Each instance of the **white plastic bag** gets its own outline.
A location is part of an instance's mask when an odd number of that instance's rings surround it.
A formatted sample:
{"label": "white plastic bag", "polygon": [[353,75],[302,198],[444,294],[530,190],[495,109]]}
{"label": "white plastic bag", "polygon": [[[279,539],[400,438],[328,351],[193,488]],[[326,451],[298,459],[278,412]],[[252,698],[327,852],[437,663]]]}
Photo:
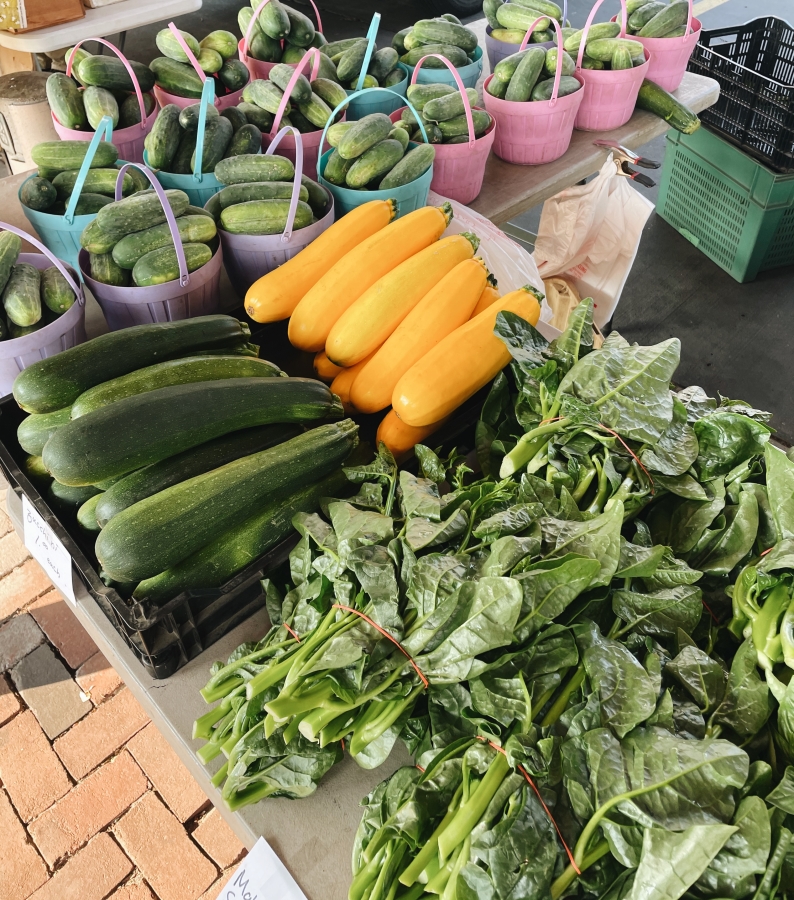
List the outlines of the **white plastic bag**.
{"label": "white plastic bag", "polygon": [[628,178],[619,175],[611,153],[599,174],[586,185],[576,186],[563,191],[546,201],[543,208],[533,257],[543,278],[560,275],[573,282],[581,297],[592,297],[594,301],[594,321],[602,329],[613,315],[636,255],[643,228],[654,207],[652,203],[631,186]]}

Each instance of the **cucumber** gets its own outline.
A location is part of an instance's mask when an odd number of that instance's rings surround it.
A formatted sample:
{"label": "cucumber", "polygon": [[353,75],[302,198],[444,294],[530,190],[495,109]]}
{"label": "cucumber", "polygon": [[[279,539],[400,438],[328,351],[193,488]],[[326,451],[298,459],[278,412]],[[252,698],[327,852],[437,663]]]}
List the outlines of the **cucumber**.
{"label": "cucumber", "polygon": [[[160,52],[166,57],[181,63],[189,63],[189,58],[169,28],[161,29],[156,35],[155,42]],[[198,57],[200,50],[199,43],[194,36],[185,31],[180,30],[180,34],[183,39],[193,54]]]}
{"label": "cucumber", "polygon": [[[117,57],[101,55],[103,56],[88,56],[81,60],[78,66],[79,80],[87,85],[93,85],[111,90],[134,91],[135,87],[125,65]],[[155,82],[155,74],[151,68],[140,63],[130,60],[129,63],[143,93],[148,93],[153,89]]]}
{"label": "cucumber", "polygon": [[38,322],[28,326],[20,326],[10,320],[8,323],[8,336],[12,339],[20,338],[39,330],[44,326],[45,322],[41,318]]}
{"label": "cucumber", "polygon": [[59,428],[70,421],[71,413],[71,407],[66,407],[51,413],[39,415],[28,415],[19,425],[17,431],[17,441],[25,452],[34,456],[40,456],[49,437]]}
{"label": "cucumber", "polygon": [[308,48],[313,42],[315,35],[315,28],[313,22],[305,15],[301,12],[291,7],[286,4],[282,4],[289,21],[288,39],[290,44],[303,48]]}
{"label": "cucumber", "polygon": [[[503,28],[527,31],[539,16],[531,9],[526,8],[514,3],[505,3],[496,10],[496,17],[498,22]],[[544,17],[536,26],[536,30],[544,31],[550,27],[550,18]]]}
{"label": "cucumber", "polygon": [[232,125],[235,135],[244,125],[249,124],[245,115],[244,112],[237,107],[228,107],[221,112],[221,115],[229,119]]}
{"label": "cucumber", "polygon": [[435,150],[431,144],[421,144],[409,150],[395,166],[383,179],[380,184],[380,190],[389,190],[410,183],[423,175],[431,166],[435,157]]}
{"label": "cucumber", "polygon": [[237,59],[228,59],[224,61],[222,66],[218,73],[218,77],[229,92],[235,92],[243,89],[250,79],[250,74],[244,63]]}
{"label": "cucumber", "polygon": [[52,479],[44,466],[43,461],[40,456],[27,456],[23,463],[23,470],[25,474],[36,486],[40,491],[48,486]]}
{"label": "cucumber", "polygon": [[[621,29],[620,23],[614,22],[596,23],[590,27],[587,38],[588,46],[591,41],[602,39],[616,38]],[[566,51],[572,54],[578,53],[583,35],[583,29],[579,29],[563,41],[563,46]]]}
{"label": "cucumber", "polygon": [[95,214],[102,208],[110,203],[114,202],[111,197],[107,195],[88,192],[82,192],[74,209],[74,215],[84,215]]}
{"label": "cucumber", "polygon": [[643,56],[644,48],[640,42],[627,39],[607,38],[609,39],[588,40],[586,47],[586,52],[591,58],[600,60],[604,62],[610,62],[615,51],[619,47],[623,47],[629,50],[631,57]]}
{"label": "cucumber", "polygon": [[[393,36],[391,44],[392,48],[395,49],[400,56],[406,52],[406,48],[404,42],[405,38],[412,30],[412,26],[407,27],[402,29]],[[492,2],[492,0],[488,0],[488,2]]]}
{"label": "cucumber", "polygon": [[168,170],[177,150],[181,137],[180,123],[181,109],[175,104],[168,104],[159,111],[151,131],[144,139],[144,144],[147,154],[148,165],[155,170],[160,169]]}
{"label": "cucumber", "polygon": [[248,326],[230,316],[212,315],[166,323],[136,326],[103,335],[31,365],[17,376],[13,388],[15,400],[28,413],[45,413],[71,406],[82,393],[100,383],[155,363],[202,351],[232,352],[233,348],[245,346],[250,335]]}
{"label": "cucumber", "polygon": [[247,122],[254,124],[264,133],[269,132],[272,128],[274,120],[274,115],[262,109],[254,104],[243,101],[239,104],[237,108],[246,118]]}
{"label": "cucumber", "polygon": [[125,174],[130,176],[133,181],[135,192],[140,191],[152,190],[151,184],[148,178],[140,169],[133,165]]}
{"label": "cucumber", "polygon": [[232,126],[233,135],[226,151],[225,157],[231,157],[240,155],[255,154],[262,146],[262,133],[256,125],[252,124],[246,124],[234,133],[234,126]]}
{"label": "cucumber", "polygon": [[499,7],[503,5],[504,0],[484,0],[483,5],[483,12],[492,30],[492,31],[500,28],[500,24],[496,16],[496,13]]}
{"label": "cucumber", "polygon": [[74,303],[76,298],[74,292],[60,271],[54,265],[42,270],[40,276],[40,286],[41,298],[47,308],[53,312],[59,315],[69,309]]}
{"label": "cucumber", "polygon": [[[525,35],[524,31],[513,29],[497,28],[492,30],[491,37],[496,40],[506,43],[520,45],[523,41]],[[535,34],[534,31],[531,40]]]}
{"label": "cucumber", "polygon": [[342,53],[349,49],[362,40],[362,38],[355,37],[335,41],[328,43],[321,48],[321,53],[328,56],[329,58]]}
{"label": "cucumber", "polygon": [[[171,246],[151,251],[139,259],[132,271],[132,277],[136,286],[141,287],[151,286],[166,283],[177,280],[180,276],[179,264],[175,248]],[[211,260],[213,253],[209,246],[203,243],[186,243],[182,245],[188,272],[193,272],[205,265]]]}
{"label": "cucumber", "polygon": [[418,39],[414,33],[412,28],[410,32],[405,36],[404,43],[406,53],[423,45],[422,41]]}
{"label": "cucumber", "polygon": [[193,156],[197,143],[197,132],[183,132],[176,153],[169,166],[167,171],[176,174],[181,174],[186,175],[192,173],[192,162]]}
{"label": "cucumber", "polygon": [[[554,79],[548,79],[537,84],[533,90],[531,98],[534,101],[547,101],[551,100],[554,86]],[[573,76],[562,76],[559,84],[558,96],[565,96],[574,93],[582,87],[581,83]]]}
{"label": "cucumber", "polygon": [[531,52],[539,48],[528,48],[512,54],[502,59],[494,68],[493,74],[494,78],[504,82],[505,84],[509,83],[522,59]]}
{"label": "cucumber", "polygon": [[[438,127],[444,139],[466,135],[468,138],[468,124],[465,114],[451,119],[444,121],[438,123]],[[479,137],[490,127],[492,119],[489,113],[479,110],[472,110],[472,117],[475,137]]]}
{"label": "cucumber", "polygon": [[86,227],[81,234],[80,239],[81,246],[89,252],[95,254],[110,253],[115,245],[124,235],[113,232],[108,232],[101,228],[96,219],[93,219]]}
{"label": "cucumber", "polygon": [[651,2],[646,2],[629,17],[628,22],[629,28],[635,31],[639,31],[644,25],[660,11],[667,8],[667,4],[658,0],[651,0]]}
{"label": "cucumber", "polygon": [[[424,125],[428,144],[439,144],[444,142],[444,136],[436,123],[426,122]],[[417,128],[411,135],[410,140],[415,143],[423,143],[424,139],[421,130]]]}
{"label": "cucumber", "polygon": [[[226,209],[227,207],[256,200],[291,200],[293,189],[293,184],[289,182],[254,182],[232,185],[225,187],[219,192],[218,196],[221,209]],[[299,200],[308,202],[309,196],[308,190],[302,186],[300,190]]]}
{"label": "cucumber", "polygon": [[218,198],[218,194],[213,194],[205,205],[205,209],[217,224],[220,220],[220,214],[222,210]]}
{"label": "cucumber", "polygon": [[[330,79],[319,77],[310,83],[313,94],[318,97],[327,104],[331,111],[347,99],[347,94],[344,88],[334,81]],[[329,137],[331,129],[337,126],[332,126],[329,130]]]}
{"label": "cucumber", "polygon": [[150,66],[159,87],[169,93],[180,97],[200,99],[203,85],[200,77],[193,67],[165,57],[158,57],[152,60]]}
{"label": "cucumber", "polygon": [[626,0],[627,13],[630,16],[637,10],[651,1],[649,0]]}
{"label": "cucumber", "polygon": [[403,127],[394,126],[388,136],[388,139],[392,140],[396,140],[402,145],[404,153],[406,151],[410,140],[410,136],[407,129]]}
{"label": "cucumber", "polygon": [[91,277],[95,280],[102,283],[114,286],[125,287],[130,285],[130,276],[128,271],[119,267],[113,258],[111,253],[99,254],[90,253],[90,265]]}
{"label": "cucumber", "polygon": [[[262,31],[274,39],[279,40],[286,38],[290,30],[290,19],[282,4],[277,0],[272,0],[259,12],[258,24]],[[259,0],[251,0],[251,4],[254,9],[259,6]]]}
{"label": "cucumber", "polygon": [[351,159],[347,160],[342,158],[337,147],[335,148],[327,159],[322,175],[323,178],[332,184],[339,186],[344,186],[346,182],[346,175],[355,160]]}
{"label": "cucumber", "polygon": [[101,492],[94,485],[74,487],[61,484],[54,480],[49,485],[46,496],[47,503],[58,513],[69,515],[75,513],[88,500]]}
{"label": "cucumber", "polygon": [[664,37],[670,32],[686,24],[689,7],[689,0],[676,0],[663,8],[641,28],[638,34],[643,37]]}
{"label": "cucumber", "polygon": [[[243,90],[242,99],[246,102],[253,103],[263,109],[275,115],[283,98],[283,92],[279,87],[269,80],[258,79],[250,82]],[[285,107],[285,113],[289,114],[291,105],[288,101]]]}
{"label": "cucumber", "polygon": [[207,48],[212,49],[219,53],[224,60],[233,57],[238,49],[238,41],[234,34],[228,31],[222,30],[215,30],[200,41],[200,48]]}
{"label": "cucumber", "polygon": [[255,182],[274,181],[290,181],[294,179],[295,173],[294,167],[291,161],[275,154],[270,156],[250,154],[221,160],[216,166],[215,175],[220,182],[226,185]]}
{"label": "cucumber", "polygon": [[294,106],[290,114],[289,121],[301,134],[306,134],[318,131],[318,129],[296,108]]}
{"label": "cucumber", "polygon": [[355,189],[363,187],[371,182],[380,178],[391,170],[404,156],[404,146],[400,141],[386,138],[370,148],[357,158],[346,174],[346,185]]}
{"label": "cucumber", "polygon": [[552,41],[555,36],[554,32],[550,30],[544,31],[537,31],[537,30],[532,33],[530,40],[533,43],[546,43]]}
{"label": "cucumber", "polygon": [[324,128],[332,116],[332,110],[317,94],[313,94],[308,102],[299,104],[298,108],[301,114],[318,130]]}
{"label": "cucumber", "polygon": [[536,12],[537,17],[543,15],[556,20],[562,24],[562,17],[563,9],[558,5],[548,0],[515,0],[513,1]]}
{"label": "cucumber", "polygon": [[389,116],[382,113],[373,113],[358,120],[351,129],[344,133],[337,147],[340,156],[347,161],[360,156],[368,149],[386,138],[391,130],[393,124]]}
{"label": "cucumber", "polygon": [[197,62],[204,73],[211,75],[219,72],[224,65],[224,61],[220,54],[210,48],[202,48],[197,58]]}
{"label": "cucumber", "polygon": [[155,576],[182,561],[236,524],[260,511],[263,504],[279,495],[291,493],[305,487],[308,478],[318,479],[337,469],[356,445],[358,427],[350,420],[319,427],[278,446],[243,458],[162,491],[133,505],[110,520],[98,537],[95,551],[103,567],[112,577],[127,580],[139,580]]}
{"label": "cucumber", "polygon": [[368,43],[365,39],[361,39],[344,52],[341,58],[337,64],[337,76],[340,82],[345,83],[357,78],[360,73],[366,52]]}
{"label": "cucumber", "polygon": [[360,76],[351,80],[348,86],[351,91],[361,90],[369,88],[375,88],[379,87],[379,82],[373,76],[366,74],[361,81],[361,86],[359,89],[359,80]]}
{"label": "cucumber", "polygon": [[[229,120],[220,116],[215,116],[206,123],[204,138],[204,143],[201,164],[202,173],[214,172],[216,165],[224,157],[233,137],[233,127]],[[191,170],[194,170],[197,163],[195,151],[191,160]]]}
{"label": "cucumber", "polygon": [[383,82],[382,86],[388,88],[392,87],[407,80],[407,75],[403,69],[398,66],[388,74]]}
{"label": "cucumber", "polygon": [[338,83],[338,76],[336,67],[329,57],[322,54],[321,53],[318,71],[318,77],[327,79]]}
{"label": "cucumber", "polygon": [[504,81],[494,76],[488,82],[485,89],[489,94],[500,99],[504,99],[509,86],[509,82]]}
{"label": "cucumber", "polygon": [[691,134],[700,127],[700,121],[697,115],[668,92],[646,78],[638,91],[637,107],[651,112],[663,119],[673,128],[685,134]]}
{"label": "cucumber", "polygon": [[[148,253],[163,247],[173,247],[173,239],[167,222],[144,230],[127,235],[114,246],[112,253],[114,261],[122,268],[132,270],[140,259]],[[184,215],[175,220],[182,243],[206,243],[216,236],[215,221],[204,215]]]}
{"label": "cucumber", "polygon": [[424,44],[445,44],[462,48],[467,54],[474,51],[478,45],[478,40],[476,34],[464,26],[441,19],[424,19],[416,22],[413,27],[413,35]]}
{"label": "cucumber", "polygon": [[382,83],[398,64],[399,60],[399,56],[396,50],[392,47],[386,47],[376,51],[372,56],[368,69],[368,73]]}
{"label": "cucumber", "polygon": [[117,127],[119,120],[119,105],[113,94],[107,89],[95,86],[90,86],[83,91],[83,102],[88,123],[92,129],[97,130],[103,117],[107,116],[111,119],[113,127]]}
{"label": "cucumber", "polygon": [[[221,226],[228,232],[232,234],[257,235],[268,235],[281,233],[285,230],[291,201],[272,199],[270,200],[253,200],[227,207],[221,212]],[[297,230],[311,224],[313,217],[311,207],[306,203],[299,200],[294,222],[293,229]]]}
{"label": "cucumber", "polygon": [[339,470],[290,494],[287,498],[269,501],[249,518],[231,527],[199,550],[168,570],[143,581],[136,587],[133,599],[162,604],[188,590],[220,587],[293,532],[292,518],[300,512],[311,512],[317,509],[322,497],[338,496],[345,486],[343,473]]}
{"label": "cucumber", "polygon": [[[551,77],[556,76],[556,68],[558,56],[558,47],[547,49],[544,67],[546,73]],[[563,50],[563,58],[561,75],[566,76],[570,76],[574,73],[576,66],[575,60],[567,52]]]}
{"label": "cucumber", "polygon": [[[98,212],[97,219],[100,228],[108,234],[113,233],[123,236],[165,222],[166,217],[158,195],[152,191],[139,192],[107,206]],[[164,192],[175,217],[183,215],[189,205],[189,198],[182,190],[170,189]]]}
{"label": "cucumber", "polygon": [[79,396],[71,408],[71,419],[76,419],[118,401],[172,385],[194,383],[239,378],[277,377],[283,374],[278,367],[264,360],[240,356],[197,356],[170,360],[152,365],[97,385]]}
{"label": "cucumber", "polygon": [[605,63],[599,60],[594,60],[585,53],[582,63],[582,68],[592,70],[605,70]]}
{"label": "cucumber", "polygon": [[26,263],[18,263],[13,266],[9,278],[2,295],[2,301],[9,323],[23,327],[29,327],[39,322],[42,315],[40,296],[40,274],[38,268]]}
{"label": "cucumber", "polygon": [[546,51],[541,48],[532,48],[520,60],[510,81],[504,98],[509,101],[525,102],[529,100],[545,63]]}
{"label": "cucumber", "polygon": [[[89,145],[88,141],[52,141],[36,144],[31,150],[31,159],[39,167],[51,170],[53,175],[59,172],[71,169],[80,169]],[[90,168],[104,168],[114,165],[118,158],[118,151],[112,143],[102,141],[95,147],[95,154],[90,163]]]}
{"label": "cucumber", "polygon": [[[82,190],[87,193],[100,194],[105,194],[111,197],[114,196],[116,183],[118,179],[119,170],[115,168],[89,169],[86,175]],[[52,183],[60,199],[66,200],[71,196],[80,170],[74,169],[62,172],[55,176]],[[128,171],[125,175],[122,184],[122,191],[124,195],[132,194],[135,189],[135,185]]]}
{"label": "cucumber", "polygon": [[[142,121],[140,107],[137,97],[134,93],[129,95],[120,105],[119,110],[119,120],[118,125],[120,129],[134,126]],[[146,92],[143,96],[146,118],[148,118],[154,110],[156,106],[156,102],[153,96]]]}
{"label": "cucumber", "polygon": [[[279,88],[281,92],[285,92],[291,79],[295,74],[295,69],[286,64],[277,64],[272,68],[268,74],[268,78]],[[296,103],[306,102],[311,98],[312,92],[311,86],[307,78],[302,74],[298,76],[290,94],[290,100]]]}
{"label": "cucumber", "polygon": [[433,100],[456,93],[458,89],[450,85],[440,84],[414,84],[409,86],[407,90],[407,98],[418,112],[422,112],[426,104]]}
{"label": "cucumber", "polygon": [[614,52],[611,61],[611,70],[621,70],[633,68],[632,58],[629,50],[625,47],[619,46]]}
{"label": "cucumber", "polygon": [[[408,51],[400,60],[405,64],[413,67],[425,56],[429,54],[437,54],[445,57],[457,68],[468,65],[470,61],[465,51],[456,46],[444,44],[427,44]],[[441,60],[432,57],[423,62],[423,68],[436,69],[447,68]]]}
{"label": "cucumber", "polygon": [[101,530],[97,520],[96,511],[98,503],[102,496],[102,492],[98,492],[83,503],[79,508],[76,515],[78,524],[88,533],[97,533]]}
{"label": "cucumber", "polygon": [[306,51],[302,48],[287,43],[284,48],[281,58],[281,62],[295,64],[300,62],[305,54]]}
{"label": "cucumber", "polygon": [[[316,219],[321,219],[327,214],[331,203],[331,199],[326,189],[311,178],[303,174],[301,178],[302,188],[306,189],[308,197],[307,201]],[[300,199],[303,199],[302,194],[302,189]]]}
{"label": "cucumber", "polygon": [[329,127],[326,136],[327,143],[332,147],[336,148],[343,135],[353,127],[356,123],[353,121],[345,121],[343,122],[339,122]]}
{"label": "cucumber", "polygon": [[[201,103],[194,103],[179,110],[178,115],[178,123],[181,129],[188,132],[196,132],[198,127],[198,123],[201,107]],[[208,120],[219,115],[218,111],[213,105],[207,105],[206,118]],[[158,113],[158,120],[160,115]]]}
{"label": "cucumber", "polygon": [[[248,47],[249,54],[255,59],[267,62],[279,62],[282,58],[282,51],[280,41],[272,38],[263,32],[257,23],[252,31]],[[244,7],[238,11],[238,24],[243,35],[247,33],[248,27],[254,12],[252,8]]]}
{"label": "cucumber", "polygon": [[57,201],[57,191],[49,180],[37,176],[33,176],[24,182],[20,191],[20,201],[25,207],[38,211],[46,211]]}
{"label": "cucumber", "polygon": [[87,120],[82,93],[73,80],[62,73],[53,73],[48,78],[46,84],[46,95],[51,110],[60,124],[66,127],[75,129],[85,127]]}
{"label": "cucumber", "polygon": [[[465,108],[462,94],[457,91],[427,102],[423,109],[423,115],[428,119],[438,122],[452,119],[465,113]],[[471,106],[474,107],[479,100],[475,89],[467,88],[466,92]]]}
{"label": "cucumber", "polygon": [[72,47],[67,50],[65,54],[64,61],[67,65],[73,57],[72,76],[82,87],[88,86],[79,77],[77,70],[80,62],[84,59],[92,55],[83,46],[76,50]]}

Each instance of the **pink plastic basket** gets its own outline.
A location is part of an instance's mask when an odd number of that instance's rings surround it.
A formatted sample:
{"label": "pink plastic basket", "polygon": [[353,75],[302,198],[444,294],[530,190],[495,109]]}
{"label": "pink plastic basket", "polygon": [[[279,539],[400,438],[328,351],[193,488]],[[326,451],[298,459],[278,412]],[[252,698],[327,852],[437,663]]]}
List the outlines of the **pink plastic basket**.
{"label": "pink plastic basket", "polygon": [[[517,52],[516,45],[495,39],[492,34],[493,30],[490,25],[487,25],[485,43],[491,72],[493,72],[496,65],[503,59]],[[532,45],[548,49],[554,47],[555,41],[540,42]],[[564,25],[567,19],[568,7],[567,0],[564,0],[563,7],[562,24]]]}
{"label": "pink plastic basket", "polygon": [[[131,77],[142,115],[141,123],[125,128],[113,131],[112,140],[118,151],[121,159],[136,162],[143,162],[144,139],[151,130],[158,112],[157,102],[148,118],[146,115],[142,92],[137,78],[126,57],[111,43],[101,38],[91,38],[85,40],[94,40],[111,49],[123,63]],[[68,128],[60,124],[51,111],[52,122],[57,134],[63,140],[77,140],[90,141],[94,132]],[[72,75],[72,63],[75,57],[75,52],[85,41],[80,41],[74,47],[66,71],[67,77]]]}
{"label": "pink plastic basket", "polygon": [[218,230],[223,246],[225,267],[233,286],[240,297],[244,297],[249,287],[261,277],[293,257],[334,223],[334,209],[333,196],[327,189],[323,188],[330,197],[331,203],[329,210],[323,218],[302,229],[292,231],[299,198],[304,162],[302,150],[302,135],[291,126],[285,126],[270,142],[266,155],[272,154],[281,142],[292,132],[291,140],[296,153],[294,186],[285,231],[279,235],[237,235],[228,233],[220,226]]}
{"label": "pink plastic basket", "polygon": [[[494,153],[506,162],[522,165],[540,165],[556,160],[566,152],[570,144],[576,116],[583,99],[584,89],[562,97],[557,96],[562,72],[563,55],[561,51],[558,55],[552,96],[549,101],[536,101],[520,102],[503,100],[488,93],[487,87],[494,76],[488,76],[483,94],[486,109],[496,121],[496,136],[494,142]],[[520,49],[525,49],[534,28],[543,17],[537,19],[528,30]],[[556,32],[558,45],[562,49],[563,39],[559,24],[553,20]]]}
{"label": "pink plastic basket", "polygon": [[642,43],[650,55],[650,64],[645,77],[671,93],[679,87],[691,56],[699,40],[701,28],[701,23],[697,18],[693,18],[692,0],[690,0],[686,34],[681,37],[648,38],[635,35],[631,38]]}
{"label": "pink plastic basket", "polygon": [[[238,44],[239,58],[247,67],[252,79],[267,79],[270,71],[277,63],[267,62],[255,59],[247,54],[252,33],[261,10],[265,7],[270,0],[263,0],[255,9],[245,34]],[[317,22],[317,31],[322,34],[322,23],[319,11],[314,1],[310,0]],[[286,63],[295,67],[301,64],[300,63]],[[282,41],[282,46],[286,43]]]}
{"label": "pink plastic basket", "polygon": [[[583,69],[582,64],[588,32],[593,19],[603,0],[597,0],[587,19],[577,58],[575,76],[584,83],[584,95],[575,120],[575,128],[579,130],[592,131],[612,130],[625,124],[632,117],[640,87],[648,75],[650,55],[645,49],[645,63],[630,69],[612,71]],[[620,0],[622,9],[622,23],[619,37],[626,38],[627,12],[625,0]]]}
{"label": "pink plastic basket", "polygon": [[[84,250],[80,250],[79,261],[82,278],[101,307],[111,332],[135,325],[178,320],[211,314],[218,311],[220,304],[220,280],[223,258],[221,241],[210,261],[198,270],[188,274],[184,252],[173,212],[166,199],[164,191],[154,175],[147,167],[134,164],[146,175],[160,199],[173,238],[181,276],[167,283],[145,287],[116,287],[92,279],[89,254]],[[121,199],[123,177],[130,165],[120,168],[115,190],[116,200]]]}
{"label": "pink plastic basket", "polygon": [[[469,139],[467,143],[434,145],[435,155],[431,185],[433,191],[463,204],[468,204],[478,196],[482,187],[486,162],[496,134],[496,125],[494,120],[488,128],[479,138],[475,139],[471,107],[464,85],[454,66],[443,56],[436,54],[429,54],[443,61],[451,71],[462,95],[469,132]],[[417,64],[413,71],[411,83],[415,84],[422,64],[427,57],[423,57]],[[393,122],[398,122],[406,106],[390,114]]]}

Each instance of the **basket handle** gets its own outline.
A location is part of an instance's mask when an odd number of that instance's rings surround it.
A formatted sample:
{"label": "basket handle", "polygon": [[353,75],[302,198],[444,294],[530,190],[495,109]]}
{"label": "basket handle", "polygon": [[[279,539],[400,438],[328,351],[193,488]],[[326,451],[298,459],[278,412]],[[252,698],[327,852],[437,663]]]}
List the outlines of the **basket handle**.
{"label": "basket handle", "polygon": [[313,61],[309,80],[314,81],[318,75],[320,64],[320,50],[316,48],[309,48],[304,55],[298,64],[285,89],[277,110],[270,132],[271,137],[277,132],[281,124],[282,118],[293,89],[299,77],[303,72],[306,66],[307,61]]}
{"label": "basket handle", "polygon": [[[585,49],[587,36],[594,17],[604,0],[596,0],[585,24],[576,62],[576,71],[580,71],[582,67],[582,62]],[[620,38],[625,38],[626,34],[628,14],[625,0],[620,0],[622,16],[621,29],[618,36]]]}
{"label": "basket handle", "polygon": [[193,172],[193,179],[198,183],[203,183],[203,174],[202,169],[205,133],[207,114],[207,107],[214,105],[215,93],[214,95],[215,87],[214,79],[209,78],[204,81],[202,89],[202,95],[199,101],[200,105],[199,116],[197,126],[197,141],[195,151],[195,160]]}
{"label": "basket handle", "polygon": [[693,0],[689,0],[689,5],[685,33],[681,39],[682,43],[686,43],[691,29],[691,25],[693,17]]}
{"label": "basket handle", "polygon": [[364,57],[356,85],[357,92],[362,90],[367,71],[375,48],[375,43],[381,19],[381,13],[375,12],[371,21],[366,37],[368,42]]}
{"label": "basket handle", "polygon": [[309,0],[315,14],[317,25],[316,31],[323,35],[322,23],[320,13],[318,8],[313,0]]}
{"label": "basket handle", "polygon": [[25,232],[7,223],[0,221],[0,229],[8,231],[15,234],[33,245],[45,255],[55,266],[63,276],[75,294],[76,300],[81,307],[85,304],[85,299],[82,291],[75,282],[70,273],[62,261],[55,257],[49,249],[36,238]]}
{"label": "basket handle", "polygon": [[293,126],[288,125],[283,127],[273,139],[267,149],[265,155],[272,155],[278,145],[288,132],[292,132],[295,139],[295,173],[293,187],[288,215],[284,231],[281,236],[281,242],[290,243],[293,232],[293,228],[299,200],[303,169],[303,155],[302,138],[299,131]]}
{"label": "basket handle", "polygon": [[124,65],[130,75],[139,105],[141,113],[140,128],[145,131],[147,115],[140,86],[138,79],[127,58],[117,47],[108,41],[102,38],[87,38],[74,45],[67,66],[66,75],[70,77],[72,75],[73,65],[76,50],[87,41],[95,41],[107,47],[113,51]]}
{"label": "basket handle", "polygon": [[64,221],[71,226],[74,221],[75,209],[82,192],[86,177],[96,153],[99,144],[103,135],[109,143],[112,139],[112,119],[108,116],[103,116],[89,144],[79,170],[64,216]]}
{"label": "basket handle", "polygon": [[[564,55],[562,32],[558,20],[551,18],[556,34],[558,51],[552,96],[548,102],[549,108],[553,108],[557,103],[559,87],[562,74],[562,66]],[[528,41],[534,29],[543,18],[550,18],[548,17],[539,17],[532,24],[528,30],[521,45],[521,50],[525,49]]]}
{"label": "basket handle", "polygon": [[125,163],[119,171],[115,188],[115,200],[119,201],[122,196],[122,190],[123,178],[129,168],[134,167],[140,170],[147,177],[160,200],[173,241],[180,272],[180,286],[184,287],[188,285],[190,280],[184,250],[177,226],[175,217],[162,187],[152,171],[146,165],[135,163]]}
{"label": "basket handle", "polygon": [[199,76],[203,84],[207,78],[196,57],[184,39],[173,21],[168,23],[168,28],[187,57],[189,62]]}
{"label": "basket handle", "polygon": [[263,0],[255,9],[245,33],[243,36],[243,41],[241,51],[241,60],[246,63],[248,59],[248,52],[250,40],[254,30],[257,25],[257,21],[260,13],[270,0]]}
{"label": "basket handle", "polygon": [[421,66],[428,58],[433,57],[441,60],[449,69],[453,77],[462,96],[469,135],[469,147],[472,148],[476,140],[471,106],[466,89],[456,69],[447,58],[440,54],[433,53],[423,57],[417,62],[411,77],[411,85],[415,84],[418,77]]}

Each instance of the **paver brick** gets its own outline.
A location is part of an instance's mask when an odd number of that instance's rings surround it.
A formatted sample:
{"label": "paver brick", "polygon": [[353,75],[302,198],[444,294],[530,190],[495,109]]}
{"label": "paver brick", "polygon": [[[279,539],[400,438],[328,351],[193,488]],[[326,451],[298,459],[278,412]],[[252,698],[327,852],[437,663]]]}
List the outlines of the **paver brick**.
{"label": "paver brick", "polygon": [[30,555],[22,540],[17,535],[13,530],[0,537],[0,577],[4,576],[23,563]]}
{"label": "paver brick", "polygon": [[71,787],[69,778],[32,712],[26,710],[0,729],[0,777],[20,817],[27,823],[67,793]]}
{"label": "paver brick", "polygon": [[47,868],[34,847],[28,840],[23,826],[17,817],[5,792],[0,790],[0,862],[0,896],[5,900],[23,900],[48,880]]}
{"label": "paver brick", "polygon": [[213,808],[201,821],[193,832],[192,837],[221,869],[225,869],[239,861],[245,851],[244,846],[217,810]]}
{"label": "paver brick", "polygon": [[30,900],[101,900],[132,871],[133,866],[112,838],[106,832],[98,835],[56,872],[49,881],[33,894]]}
{"label": "paver brick", "polygon": [[[39,564],[34,559],[30,558],[3,578],[0,582],[0,621],[28,605],[34,599],[52,588],[52,583]],[[15,537],[14,534],[7,537]]]}
{"label": "paver brick", "polygon": [[90,711],[92,707],[89,701],[81,699],[80,690],[62,663],[54,654],[50,646],[45,644],[37,648],[22,659],[10,673],[17,689],[36,716],[48,737],[53,740]]}
{"label": "paver brick", "polygon": [[44,636],[29,613],[16,616],[0,628],[0,672],[4,672],[12,667],[44,641]]}
{"label": "paver brick", "polygon": [[129,690],[125,689],[91,712],[88,716],[55,742],[55,749],[69,772],[76,779],[81,779],[118,749],[149,722],[148,717]]}
{"label": "paver brick", "polygon": [[[131,880],[120,887],[109,896],[106,900],[157,900],[147,885],[140,881],[133,881]],[[213,900],[217,900],[216,896]]]}
{"label": "paver brick", "polygon": [[151,723],[129,741],[127,748],[141,767],[167,805],[180,821],[185,822],[209,803],[208,799],[177,755],[154,725]]}
{"label": "paver brick", "polygon": [[[217,878],[218,873],[215,867],[190,840],[178,821],[152,792],[148,793],[115,824],[113,829],[124,850],[137,866],[160,900],[197,900]],[[162,848],[169,848],[165,854]]]}
{"label": "paver brick", "polygon": [[[130,755],[125,750],[117,758],[98,769],[30,824],[27,829],[45,860],[52,865],[65,856],[74,852],[98,832],[116,819],[137,799],[148,790],[145,777]],[[159,852],[168,858],[167,844],[160,844]]]}
{"label": "paver brick", "polygon": [[12,718],[21,708],[21,704],[16,694],[5,676],[0,675],[0,725],[4,724]]}
{"label": "paver brick", "polygon": [[4,535],[13,530],[13,524],[7,512],[6,505],[6,499],[7,489],[5,489],[1,492],[2,496],[0,502],[0,535]]}
{"label": "paver brick", "polygon": [[221,891],[235,871],[233,867],[227,871],[222,873],[215,883],[210,886],[204,894],[202,894],[199,900],[218,900]]}
{"label": "paver brick", "polygon": [[28,610],[54,646],[72,669],[76,669],[97,652],[97,647],[59,592],[51,590],[35,601]]}
{"label": "paver brick", "polygon": [[84,692],[89,695],[94,704],[98,705],[121,686],[122,680],[108,662],[101,652],[97,652],[78,668],[76,675],[77,683]]}

